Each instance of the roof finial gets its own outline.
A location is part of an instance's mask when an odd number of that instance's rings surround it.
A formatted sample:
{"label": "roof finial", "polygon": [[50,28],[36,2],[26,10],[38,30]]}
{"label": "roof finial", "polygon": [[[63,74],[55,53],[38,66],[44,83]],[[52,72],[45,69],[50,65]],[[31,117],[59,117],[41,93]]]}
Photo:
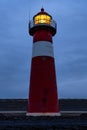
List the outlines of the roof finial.
{"label": "roof finial", "polygon": [[41,12],[44,12],[44,9],[42,5]]}

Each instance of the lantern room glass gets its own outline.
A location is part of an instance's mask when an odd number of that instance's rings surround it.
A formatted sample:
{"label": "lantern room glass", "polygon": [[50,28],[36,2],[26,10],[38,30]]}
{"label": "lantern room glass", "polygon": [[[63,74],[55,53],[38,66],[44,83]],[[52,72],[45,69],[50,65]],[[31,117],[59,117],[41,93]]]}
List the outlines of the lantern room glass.
{"label": "lantern room glass", "polygon": [[50,24],[51,22],[51,17],[49,15],[41,14],[34,17],[34,23],[37,24],[43,24],[41,23]]}

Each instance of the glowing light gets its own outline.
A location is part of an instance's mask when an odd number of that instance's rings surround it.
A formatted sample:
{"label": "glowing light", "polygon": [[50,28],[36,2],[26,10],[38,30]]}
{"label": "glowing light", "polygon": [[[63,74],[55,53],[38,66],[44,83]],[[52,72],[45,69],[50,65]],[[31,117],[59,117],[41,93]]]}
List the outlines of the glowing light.
{"label": "glowing light", "polygon": [[41,14],[39,15],[37,15],[34,19],[35,24],[45,23],[46,24],[50,24],[51,20],[51,17],[49,15]]}

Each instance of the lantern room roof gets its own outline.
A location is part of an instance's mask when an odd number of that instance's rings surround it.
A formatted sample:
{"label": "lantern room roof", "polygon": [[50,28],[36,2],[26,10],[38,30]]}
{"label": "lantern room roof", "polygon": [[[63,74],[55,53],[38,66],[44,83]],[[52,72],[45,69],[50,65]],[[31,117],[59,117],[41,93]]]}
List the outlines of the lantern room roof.
{"label": "lantern room roof", "polygon": [[34,16],[33,19],[38,15],[47,15],[51,17],[52,20],[52,16],[48,14],[48,13],[44,11],[44,8],[41,8],[41,11]]}

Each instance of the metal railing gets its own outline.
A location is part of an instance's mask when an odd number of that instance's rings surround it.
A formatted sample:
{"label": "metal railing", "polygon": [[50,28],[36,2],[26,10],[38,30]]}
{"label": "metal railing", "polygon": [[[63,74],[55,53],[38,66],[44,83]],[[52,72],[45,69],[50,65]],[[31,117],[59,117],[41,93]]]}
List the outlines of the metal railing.
{"label": "metal railing", "polygon": [[50,26],[56,29],[57,28],[57,24],[56,21],[52,20],[51,20],[50,24],[45,23],[41,23],[35,24],[36,23],[32,20],[30,20],[29,23],[29,29],[30,29],[39,25],[40,26],[45,25],[46,26]]}

